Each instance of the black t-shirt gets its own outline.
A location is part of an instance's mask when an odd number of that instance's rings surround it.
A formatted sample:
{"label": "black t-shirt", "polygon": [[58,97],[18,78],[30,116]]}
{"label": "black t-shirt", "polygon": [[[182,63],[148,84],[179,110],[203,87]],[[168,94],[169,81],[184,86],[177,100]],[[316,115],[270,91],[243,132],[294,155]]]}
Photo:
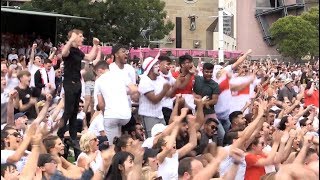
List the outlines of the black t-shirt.
{"label": "black t-shirt", "polygon": [[[40,94],[37,94],[35,88],[31,88],[29,87],[25,89],[21,89],[18,85],[15,89],[16,89],[19,95],[19,99],[22,100],[22,104],[28,104],[30,100],[31,97],[39,97]],[[25,111],[28,118],[29,119],[34,119],[38,116],[37,115],[36,111],[35,106],[31,106],[30,108]],[[15,109],[15,113],[21,112],[20,111]]]}
{"label": "black t-shirt", "polygon": [[207,146],[208,146],[209,143],[209,139],[211,139],[206,135],[204,131],[200,131],[201,135],[201,136],[200,140],[197,140],[197,145],[195,149],[194,150],[196,151],[197,155],[202,154]]}
{"label": "black t-shirt", "polygon": [[80,82],[81,76],[80,72],[81,70],[81,62],[84,58],[85,54],[78,48],[71,47],[70,50],[69,56],[65,57],[63,57],[64,63],[64,82],[72,82],[70,81],[76,82]]}

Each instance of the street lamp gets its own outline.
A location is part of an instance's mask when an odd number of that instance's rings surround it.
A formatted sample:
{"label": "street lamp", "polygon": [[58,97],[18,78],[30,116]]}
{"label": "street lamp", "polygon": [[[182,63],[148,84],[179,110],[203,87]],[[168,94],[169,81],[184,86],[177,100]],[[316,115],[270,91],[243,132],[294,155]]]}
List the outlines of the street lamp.
{"label": "street lamp", "polygon": [[218,17],[218,35],[219,41],[218,48],[219,46],[218,50],[219,54],[218,52],[219,63],[222,62],[224,62],[224,35],[223,31],[224,27],[223,22],[223,17],[232,17],[233,15],[229,12],[224,9],[224,0],[219,0],[218,15],[218,16],[209,16],[209,18],[216,18]]}

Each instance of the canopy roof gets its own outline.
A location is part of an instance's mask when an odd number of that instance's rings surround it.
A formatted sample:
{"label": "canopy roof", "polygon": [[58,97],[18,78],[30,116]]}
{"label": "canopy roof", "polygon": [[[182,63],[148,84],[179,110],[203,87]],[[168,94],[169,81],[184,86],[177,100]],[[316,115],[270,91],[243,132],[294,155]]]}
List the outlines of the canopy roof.
{"label": "canopy roof", "polygon": [[24,14],[32,15],[45,16],[55,17],[68,18],[86,19],[93,19],[91,18],[76,16],[67,15],[55,13],[44,12],[34,11],[25,10],[15,9],[11,8],[1,7],[1,12],[15,13]]}

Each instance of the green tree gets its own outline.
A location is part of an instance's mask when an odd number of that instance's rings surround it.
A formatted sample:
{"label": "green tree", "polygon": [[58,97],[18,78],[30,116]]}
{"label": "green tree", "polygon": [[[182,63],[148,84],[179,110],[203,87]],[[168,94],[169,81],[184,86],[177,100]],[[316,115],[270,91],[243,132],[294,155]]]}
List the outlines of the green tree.
{"label": "green tree", "polygon": [[303,19],[308,21],[319,30],[319,7],[315,7],[311,8],[308,12],[304,12],[301,16]]}
{"label": "green tree", "polygon": [[270,29],[270,33],[280,52],[283,56],[290,57],[296,60],[300,59],[300,58],[305,56],[310,53],[313,54],[316,52],[317,45],[318,39],[317,41],[316,29],[310,22],[305,20],[299,16],[288,16],[279,19],[274,23],[273,23]]}
{"label": "green tree", "polygon": [[91,2],[93,0],[33,0],[25,4],[22,9],[34,10],[72,15],[93,18],[91,20],[60,18],[57,26],[58,34],[58,40],[63,42],[66,38],[67,32],[74,28],[78,28],[84,31],[85,37],[90,38],[93,36],[97,37],[103,42],[120,43],[133,46],[148,45],[148,39],[141,37],[142,32],[153,40],[159,40],[164,38],[174,28],[174,24],[169,21],[164,21],[167,15],[164,10],[165,4],[162,0],[103,0]]}
{"label": "green tree", "polygon": [[316,50],[312,53],[311,51],[311,55],[319,55],[319,7],[315,7],[311,8],[308,12],[303,13],[301,16],[304,20],[308,21],[315,27],[317,31],[315,33],[317,34],[315,34],[317,38],[316,37],[317,42],[316,47],[314,50]]}

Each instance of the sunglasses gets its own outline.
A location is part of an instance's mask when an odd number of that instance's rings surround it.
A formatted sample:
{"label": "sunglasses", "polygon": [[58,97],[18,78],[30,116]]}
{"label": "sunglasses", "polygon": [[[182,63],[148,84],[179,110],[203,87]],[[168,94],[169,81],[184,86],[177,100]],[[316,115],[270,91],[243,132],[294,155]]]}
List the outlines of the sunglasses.
{"label": "sunglasses", "polygon": [[21,134],[17,132],[15,132],[11,134],[8,134],[8,136],[11,135],[15,137],[21,137]]}
{"label": "sunglasses", "polygon": [[212,125],[211,128],[213,130],[217,130],[218,128],[216,126]]}
{"label": "sunglasses", "polygon": [[94,138],[90,140],[97,141],[98,141],[98,138]]}

